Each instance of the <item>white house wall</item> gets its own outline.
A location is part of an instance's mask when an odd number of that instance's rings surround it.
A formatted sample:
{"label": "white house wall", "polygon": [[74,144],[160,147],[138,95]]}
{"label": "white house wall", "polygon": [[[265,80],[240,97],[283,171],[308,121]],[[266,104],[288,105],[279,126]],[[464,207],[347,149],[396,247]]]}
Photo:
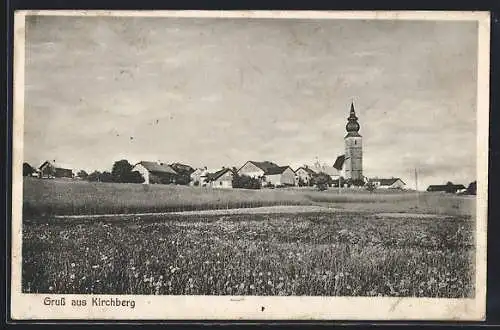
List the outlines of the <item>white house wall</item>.
{"label": "white house wall", "polygon": [[133,171],[137,171],[143,176],[144,180],[143,184],[148,184],[150,183],[150,179],[149,172],[142,164],[138,164],[131,170]]}
{"label": "white house wall", "polygon": [[260,177],[264,175],[264,171],[255,165],[249,162],[248,161],[238,172],[238,174],[243,175],[249,176],[255,178],[256,178]]}

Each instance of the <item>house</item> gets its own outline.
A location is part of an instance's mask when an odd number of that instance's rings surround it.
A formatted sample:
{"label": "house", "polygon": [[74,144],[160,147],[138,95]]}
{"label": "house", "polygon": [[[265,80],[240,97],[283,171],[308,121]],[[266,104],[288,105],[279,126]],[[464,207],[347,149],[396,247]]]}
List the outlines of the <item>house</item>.
{"label": "house", "polygon": [[236,172],[240,175],[244,175],[260,179],[263,185],[267,184],[282,185],[295,185],[295,172],[288,166],[280,166],[272,162],[268,161],[264,161],[260,162],[256,161],[248,161]]}
{"label": "house", "polygon": [[207,176],[208,181],[208,185],[213,188],[231,188],[233,187],[232,182],[235,174],[232,169],[226,168],[224,168],[214,173],[208,173]]}
{"label": "house", "polygon": [[369,182],[373,183],[376,188],[383,189],[404,189],[406,185],[404,181],[403,181],[399,178],[374,178],[369,180]]}
{"label": "house", "polygon": [[295,180],[296,184],[301,185],[309,185],[316,172],[307,166],[305,166],[298,168],[295,172]]}
{"label": "house", "polygon": [[164,184],[175,183],[178,178],[179,174],[169,165],[162,163],[153,162],[149,161],[142,161],[133,166],[132,171],[138,171],[143,177],[145,181],[142,183],[147,184]]}
{"label": "house", "polygon": [[39,168],[39,178],[73,178],[74,176],[72,169],[67,166],[55,162],[55,161],[45,161]]}
{"label": "house", "polygon": [[190,185],[193,186],[206,186],[207,184],[206,180],[207,176],[208,172],[209,173],[206,167],[202,168],[198,168],[193,171],[190,175],[190,180],[191,178]]}
{"label": "house", "polygon": [[446,183],[448,184],[442,185],[430,185],[427,189],[428,192],[440,192],[455,193],[462,192],[466,191],[466,187],[464,185],[460,184],[454,184],[450,182]]}
{"label": "house", "polygon": [[273,169],[279,167],[278,165],[272,162],[268,161],[264,161],[260,162],[256,161],[248,161],[236,172],[240,175],[244,175],[249,176],[255,178],[263,179],[266,174],[271,169]]}
{"label": "house", "polygon": [[275,168],[271,168],[265,173],[264,180],[267,184],[271,184],[275,186],[295,186],[295,173],[290,166],[280,166]]}
{"label": "house", "polygon": [[191,166],[185,164],[179,163],[173,163],[169,165],[172,168],[179,174],[185,174],[189,175],[195,171]]}

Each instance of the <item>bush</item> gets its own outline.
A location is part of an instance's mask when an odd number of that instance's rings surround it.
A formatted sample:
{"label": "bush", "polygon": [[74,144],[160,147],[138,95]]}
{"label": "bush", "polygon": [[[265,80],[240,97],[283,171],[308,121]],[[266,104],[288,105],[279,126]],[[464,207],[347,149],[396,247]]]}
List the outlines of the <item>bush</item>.
{"label": "bush", "polygon": [[260,189],[261,187],[261,182],[259,179],[244,175],[234,174],[233,178],[232,183],[233,188],[255,189]]}

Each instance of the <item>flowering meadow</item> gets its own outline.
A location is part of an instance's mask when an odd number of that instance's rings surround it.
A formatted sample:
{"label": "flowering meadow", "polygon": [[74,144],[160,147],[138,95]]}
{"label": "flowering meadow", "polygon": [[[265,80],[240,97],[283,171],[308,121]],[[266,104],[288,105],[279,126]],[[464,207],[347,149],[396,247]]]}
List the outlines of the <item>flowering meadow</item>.
{"label": "flowering meadow", "polygon": [[390,216],[366,212],[340,212],[320,212],[296,214],[180,215],[143,216],[109,221],[91,219],[83,220],[47,218],[23,222],[23,292],[42,293],[197,295],[275,295],[445,297],[449,298],[474,297],[474,222],[469,215],[414,217],[410,215]]}

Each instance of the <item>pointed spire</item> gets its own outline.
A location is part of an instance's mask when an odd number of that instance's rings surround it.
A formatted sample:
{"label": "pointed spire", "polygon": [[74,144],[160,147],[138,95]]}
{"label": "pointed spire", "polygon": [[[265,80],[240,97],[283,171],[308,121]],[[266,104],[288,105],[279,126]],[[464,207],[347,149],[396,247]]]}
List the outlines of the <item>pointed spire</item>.
{"label": "pointed spire", "polygon": [[360,135],[357,132],[359,131],[360,127],[358,121],[357,122],[358,119],[355,113],[355,111],[353,101],[351,103],[350,114],[348,118],[348,124],[347,122],[346,128],[347,132],[352,136],[356,135],[356,136]]}

